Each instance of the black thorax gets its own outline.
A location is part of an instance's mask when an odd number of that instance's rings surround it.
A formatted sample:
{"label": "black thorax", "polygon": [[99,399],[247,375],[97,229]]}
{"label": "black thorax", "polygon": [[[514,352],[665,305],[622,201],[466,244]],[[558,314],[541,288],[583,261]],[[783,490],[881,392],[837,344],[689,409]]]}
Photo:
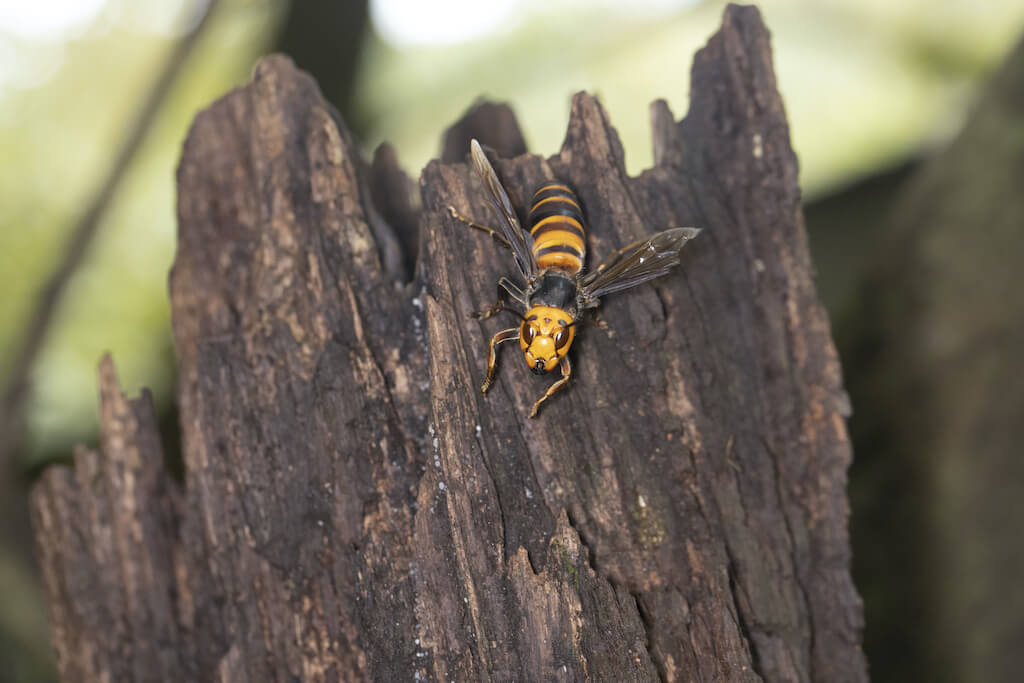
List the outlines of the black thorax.
{"label": "black thorax", "polygon": [[543,272],[537,282],[536,288],[529,294],[529,307],[540,305],[558,308],[565,311],[575,318],[576,314],[577,287],[575,277],[565,272],[554,269],[550,269]]}

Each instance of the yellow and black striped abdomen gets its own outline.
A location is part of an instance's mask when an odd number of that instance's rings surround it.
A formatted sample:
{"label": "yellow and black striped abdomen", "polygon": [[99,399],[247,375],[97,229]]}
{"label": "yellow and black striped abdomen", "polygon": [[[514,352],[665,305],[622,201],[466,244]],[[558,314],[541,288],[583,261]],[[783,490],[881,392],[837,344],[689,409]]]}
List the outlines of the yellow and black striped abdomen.
{"label": "yellow and black striped abdomen", "polygon": [[556,268],[575,274],[582,270],[586,251],[582,213],[576,195],[566,186],[555,182],[549,182],[541,185],[533,195],[529,217],[530,233],[534,241],[533,254],[540,268]]}

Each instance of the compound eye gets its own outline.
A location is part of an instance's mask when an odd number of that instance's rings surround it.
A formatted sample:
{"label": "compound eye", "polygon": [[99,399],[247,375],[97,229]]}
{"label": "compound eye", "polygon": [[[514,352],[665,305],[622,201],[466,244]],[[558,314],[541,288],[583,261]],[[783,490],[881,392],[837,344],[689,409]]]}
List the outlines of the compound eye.
{"label": "compound eye", "polygon": [[527,346],[531,345],[535,335],[535,329],[530,325],[525,322],[522,326],[521,336],[524,342]]}
{"label": "compound eye", "polygon": [[562,329],[557,332],[554,339],[555,348],[560,349],[564,347],[569,340],[570,336],[570,331],[567,329]]}

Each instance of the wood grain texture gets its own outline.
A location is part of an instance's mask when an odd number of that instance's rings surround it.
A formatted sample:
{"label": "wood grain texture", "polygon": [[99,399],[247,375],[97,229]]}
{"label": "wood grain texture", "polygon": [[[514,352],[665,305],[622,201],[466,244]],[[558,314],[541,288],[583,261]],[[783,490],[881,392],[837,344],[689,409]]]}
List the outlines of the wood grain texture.
{"label": "wood grain texture", "polygon": [[[382,216],[402,214],[371,189],[403,184],[362,161],[351,137],[310,80],[281,57],[262,60],[251,82],[196,117],[178,170],[180,242],[171,281],[186,475],[179,533],[163,540],[184,591],[174,604],[185,665],[210,680],[662,681],[864,681],[867,673],[859,648],[860,604],[850,580],[844,475],[851,456],[844,425],[846,405],[827,321],[814,292],[800,208],[796,161],[771,67],[768,35],[756,9],[731,6],[720,30],[694,60],[692,111],[677,125],[664,105],[655,105],[657,166],[635,179],[626,175],[619,138],[596,98],[576,95],[563,148],[553,157],[491,158],[517,207],[541,179],[558,177],[575,187],[588,218],[590,253],[598,257],[643,235],[673,225],[703,226],[678,272],[657,283],[609,298],[601,310],[610,330],[586,329],[574,346],[574,380],[531,421],[525,415],[545,386],[508,350],[491,393],[481,396],[487,341],[503,322],[472,320],[468,313],[492,304],[497,276],[511,273],[512,261],[495,243],[450,219],[446,207],[486,219],[482,189],[465,161],[431,161],[419,179],[422,208],[414,279],[404,286],[388,267],[387,243],[410,244]],[[449,140],[483,129],[482,141],[515,139],[499,106],[490,127],[476,109],[447,134]],[[61,525],[39,525],[42,554],[77,522],[67,517]],[[36,507],[55,505],[64,492],[40,489]],[[87,636],[66,630],[56,615],[58,643]],[[55,604],[72,601],[50,587]]]}
{"label": "wood grain texture", "polygon": [[181,510],[181,492],[166,470],[149,392],[131,401],[121,393],[112,361],[108,355],[100,364],[100,391],[102,438],[100,451],[78,448],[74,454],[74,468],[50,467],[33,489],[31,503],[44,583],[49,597],[50,618],[61,678],[68,681],[148,681],[187,680],[193,671],[188,642],[177,609],[190,601],[188,586],[180,583],[182,564],[179,525]]}

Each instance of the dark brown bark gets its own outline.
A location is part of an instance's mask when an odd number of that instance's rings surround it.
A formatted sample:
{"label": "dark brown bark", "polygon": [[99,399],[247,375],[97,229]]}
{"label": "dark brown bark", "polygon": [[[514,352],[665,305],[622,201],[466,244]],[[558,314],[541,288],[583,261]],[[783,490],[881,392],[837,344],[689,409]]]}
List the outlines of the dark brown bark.
{"label": "dark brown bark", "polygon": [[[368,205],[382,174],[368,173],[351,138],[310,80],[281,57],[262,60],[251,83],[197,116],[178,169],[180,246],[171,280],[186,476],[177,535],[164,539],[128,537],[119,549],[164,547],[154,589],[175,599],[179,667],[220,680],[812,680],[867,680],[859,640],[860,604],[850,579],[844,473],[851,457],[843,419],[846,404],[825,314],[815,298],[800,208],[796,161],[771,66],[768,36],[756,9],[733,7],[694,64],[691,112],[677,125],[663,103],[655,106],[657,166],[636,179],[626,176],[620,140],[595,98],[575,96],[565,144],[555,157],[491,158],[517,206],[540,179],[557,176],[576,188],[588,217],[591,254],[600,254],[670,224],[705,226],[678,274],[607,300],[602,313],[611,331],[587,330],[576,344],[574,381],[532,421],[525,415],[552,378],[539,381],[508,351],[498,380],[487,397],[480,394],[487,340],[503,323],[471,320],[467,313],[493,303],[495,279],[513,264],[494,242],[451,220],[446,206],[485,217],[482,190],[465,163],[432,161],[419,179],[423,206],[415,281],[402,289],[388,272],[385,244],[407,242],[373,219],[393,209]],[[68,515],[38,526],[60,645],[108,637],[104,631],[83,632],[63,614],[79,597],[60,587],[93,576],[97,562],[58,542],[88,521]],[[116,500],[52,471],[34,493],[37,516],[66,499]],[[76,649],[61,661],[66,678],[89,670]],[[117,620],[126,601],[105,601]]]}

